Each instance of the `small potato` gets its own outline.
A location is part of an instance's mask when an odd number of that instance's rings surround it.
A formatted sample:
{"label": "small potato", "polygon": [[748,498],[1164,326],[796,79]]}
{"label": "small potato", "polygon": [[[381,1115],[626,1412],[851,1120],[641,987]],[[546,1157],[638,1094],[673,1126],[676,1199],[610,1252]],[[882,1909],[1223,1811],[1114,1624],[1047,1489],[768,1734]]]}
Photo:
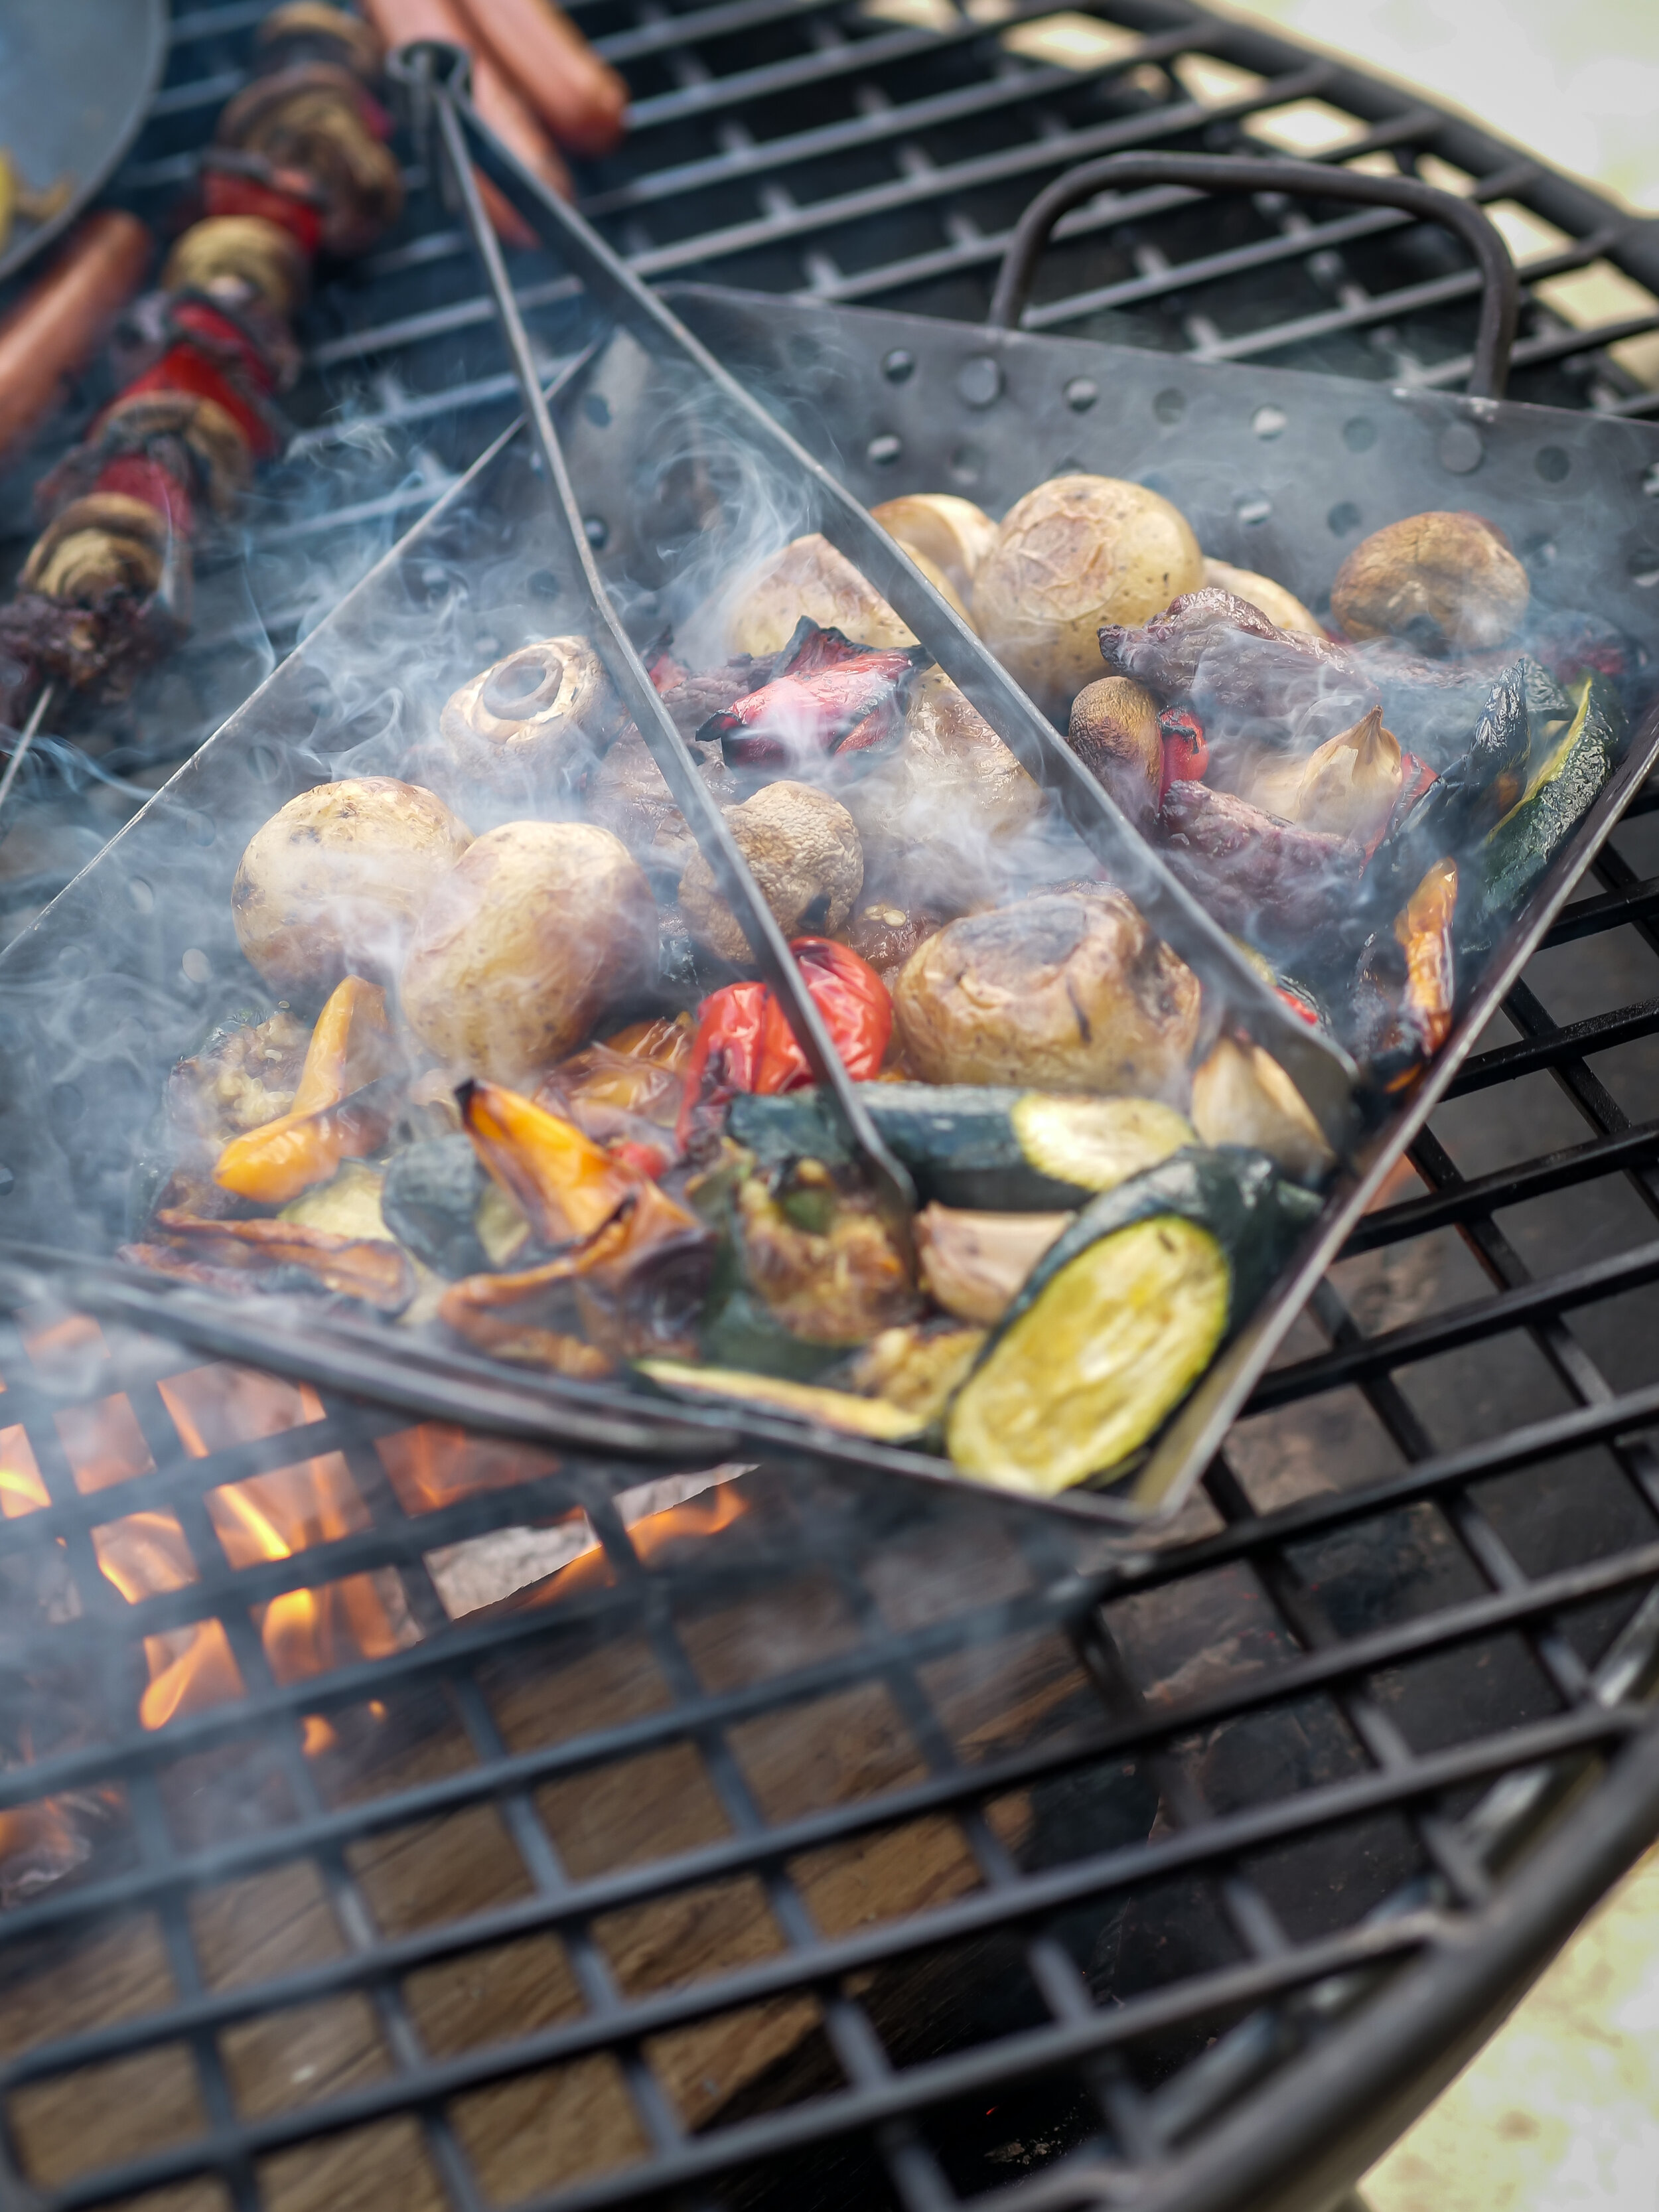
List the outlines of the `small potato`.
{"label": "small potato", "polygon": [[1043,811],[1042,791],[957,686],[934,673],[922,678],[913,693],[903,739],[896,750],[843,793],[862,841],[866,876],[895,896],[945,913],[959,912],[1000,880],[1022,834]]}
{"label": "small potato", "polygon": [[1255,606],[1279,629],[1323,635],[1322,627],[1313,615],[1288,589],[1267,577],[1207,556],[1204,560],[1204,585],[1220,588]]}
{"label": "small potato", "polygon": [[1332,588],[1332,617],[1351,639],[1396,636],[1427,655],[1496,649],[1514,635],[1526,612],[1530,594],[1528,574],[1497,526],[1468,512],[1429,512],[1387,526],[1363,541],[1344,560]]}
{"label": "small potato", "polygon": [[1129,678],[1109,676],[1085,686],[1073,702],[1067,738],[1072,748],[1137,827],[1146,829],[1157,814],[1161,792],[1163,746],[1158,704],[1152,694]]}
{"label": "small potato", "polygon": [[1335,1166],[1335,1155],[1289,1077],[1266,1051],[1246,1038],[1221,1037],[1193,1076],[1191,1120],[1205,1145],[1242,1145],[1265,1152],[1291,1176],[1316,1181]]}
{"label": "small potato", "polygon": [[919,947],[892,986],[896,1024],[907,1064],[933,1083],[1006,1084],[1061,1091],[1125,1093],[1185,1103],[1188,1060],[1198,1036],[1200,991],[1197,978],[1152,933],[1131,902],[1119,891],[1041,896],[954,921]]}
{"label": "small potato", "polygon": [[[851,815],[838,800],[812,787],[781,781],[767,785],[742,804],[723,810],[733,837],[786,938],[805,929],[822,934],[840,931],[851,913],[863,880],[864,863],[858,830]],[[680,878],[679,902],[693,939],[719,957],[735,964],[746,964],[754,957],[747,939],[718,888],[709,863],[698,853]]]}
{"label": "small potato", "polygon": [[[857,642],[881,648],[915,644],[915,635],[854,567],[819,534],[797,538],[759,566],[744,583],[727,621],[727,648],[734,654],[775,655],[788,642],[803,616]],[[931,582],[966,621],[968,612],[952,584],[923,552],[907,544],[906,550]]]}
{"label": "small potato", "polygon": [[398,992],[404,1015],[420,1041],[448,1067],[514,1085],[554,1064],[583,1041],[605,1008],[624,1000],[656,974],[658,950],[657,916],[647,879],[619,841],[607,831],[580,823],[519,821],[480,836],[436,888],[425,908],[403,968]]}
{"label": "small potato", "polygon": [[1137,625],[1204,582],[1203,556],[1188,522],[1170,501],[1140,485],[1108,477],[1075,475],[1052,478],[1025,495],[1009,512],[975,577],[972,609],[979,633],[1015,678],[1047,711],[1060,712],[1101,669],[1098,630],[1103,623]]}
{"label": "small potato", "polygon": [[621,716],[599,657],[584,638],[566,635],[527,644],[471,678],[452,695],[440,715],[439,740],[451,775],[462,785],[473,784],[516,799],[580,788]]}
{"label": "small potato", "polygon": [[308,1002],[323,999],[349,973],[386,982],[396,975],[411,933],[431,890],[473,842],[471,830],[429,790],[391,778],[369,777],[320,785],[293,799],[257,831],[243,854],[231,896],[234,925],[243,954],[276,993]]}
{"label": "small potato", "polygon": [[919,494],[902,496],[872,507],[871,516],[911,553],[942,572],[964,602],[970,597],[974,575],[997,537],[998,525],[973,502],[951,495]]}

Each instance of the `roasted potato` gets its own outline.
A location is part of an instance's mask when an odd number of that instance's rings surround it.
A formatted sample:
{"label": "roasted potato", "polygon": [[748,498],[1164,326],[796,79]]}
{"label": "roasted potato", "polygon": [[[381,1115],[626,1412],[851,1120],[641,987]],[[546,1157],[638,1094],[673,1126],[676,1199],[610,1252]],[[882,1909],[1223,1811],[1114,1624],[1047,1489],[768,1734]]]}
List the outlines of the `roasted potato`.
{"label": "roasted potato", "polygon": [[[859,833],[847,808],[833,797],[811,786],[783,781],[767,785],[744,803],[723,810],[733,836],[781,930],[789,937],[804,929],[829,934],[841,930],[851,913],[863,881],[864,863]],[[708,863],[698,853],[679,881],[679,902],[694,939],[726,961],[745,965],[753,957],[748,940],[719,889]]]}
{"label": "roasted potato", "polygon": [[1119,891],[1041,896],[954,921],[917,949],[892,985],[896,1024],[906,1061],[927,1081],[951,1084],[1007,1084],[1055,1091],[1129,1093],[1184,1103],[1188,1085],[1188,1063],[1198,1036],[1200,991],[1194,974],[1154,935],[1131,902]]}
{"label": "roasted potato", "polygon": [[1266,576],[1207,556],[1204,557],[1204,584],[1220,588],[1255,606],[1279,629],[1322,635],[1322,627],[1313,615],[1288,589]]}
{"label": "roasted potato", "polygon": [[241,857],[232,894],[233,920],[242,951],[275,992],[308,1002],[321,1000],[349,973],[387,981],[397,975],[415,924],[433,888],[471,846],[471,832],[431,791],[390,778],[371,776],[318,786],[292,799],[256,832]]}
{"label": "roasted potato", "polygon": [[969,599],[975,571],[996,539],[998,525],[973,502],[956,496],[935,493],[903,495],[871,508],[872,518],[903,545],[915,559],[919,556],[945,575],[964,603]]}
{"label": "roasted potato", "polygon": [[[872,647],[907,647],[916,642],[915,635],[853,565],[819,534],[798,538],[758,566],[743,583],[727,620],[728,649],[734,653],[775,655],[789,641],[803,616]],[[905,547],[929,580],[966,620],[968,611],[950,580],[921,550]]]}
{"label": "roasted potato", "polygon": [[1137,827],[1146,828],[1157,814],[1161,792],[1163,744],[1158,702],[1152,694],[1128,678],[1108,676],[1085,686],[1073,702],[1068,731],[1068,744]]}
{"label": "roasted potato", "polygon": [[900,747],[842,794],[862,840],[866,878],[907,906],[920,905],[943,913],[958,912],[999,878],[1000,863],[1044,807],[1042,790],[958,689],[939,674],[926,677],[914,691]]}
{"label": "roasted potato", "polygon": [[404,1015],[421,1042],[451,1068],[515,1085],[549,1067],[582,1042],[604,1009],[625,1000],[656,974],[658,919],[648,882],[619,840],[605,830],[580,823],[519,821],[480,836],[431,894],[404,963],[398,990]]}
{"label": "roasted potato", "polygon": [[1351,639],[1396,636],[1431,656],[1499,647],[1515,635],[1527,611],[1529,580],[1499,528],[1468,512],[1429,512],[1387,526],[1355,546],[1339,569],[1330,597],[1333,617]]}
{"label": "roasted potato", "polygon": [[1103,623],[1139,624],[1204,581],[1204,558],[1188,521],[1170,502],[1145,487],[1113,478],[1073,474],[1038,485],[1011,508],[975,577],[972,607],[978,632],[1031,696],[1049,711],[1062,710],[1101,669],[1098,630]]}
{"label": "roasted potato", "polygon": [[599,658],[584,638],[567,636],[541,640],[522,647],[459,686],[443,708],[439,722],[440,745],[451,776],[462,787],[471,783],[514,799],[580,789],[620,720],[620,710]]}

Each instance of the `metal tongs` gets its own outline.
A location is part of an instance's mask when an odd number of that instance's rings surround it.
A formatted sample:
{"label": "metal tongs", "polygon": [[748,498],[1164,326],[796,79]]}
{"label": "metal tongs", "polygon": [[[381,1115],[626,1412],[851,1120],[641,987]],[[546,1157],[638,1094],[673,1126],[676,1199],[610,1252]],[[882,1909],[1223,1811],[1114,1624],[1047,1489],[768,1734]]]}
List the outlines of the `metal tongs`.
{"label": "metal tongs", "polygon": [[759,447],[802,486],[818,530],[881,594],[1038,783],[1057,799],[1072,826],[1158,932],[1290,1076],[1339,1154],[1347,1153],[1356,1132],[1355,1066],[1345,1053],[1289,1009],[1157,854],[1017,684],[857,499],[736,381],[574,210],[556,197],[491,134],[471,102],[469,55],[445,42],[422,41],[399,49],[390,65],[441,144],[444,163],[486,276],[535,440],[554,487],[564,536],[592,610],[592,644],[629,711],[748,939],[820,1086],[830,1097],[890,1218],[908,1219],[915,1199],[908,1173],[886,1149],[833,1045],[779,927],[611,603],[599,574],[499,244],[482,203],[473,159],[598,302],[654,358],[690,367],[733,412]]}

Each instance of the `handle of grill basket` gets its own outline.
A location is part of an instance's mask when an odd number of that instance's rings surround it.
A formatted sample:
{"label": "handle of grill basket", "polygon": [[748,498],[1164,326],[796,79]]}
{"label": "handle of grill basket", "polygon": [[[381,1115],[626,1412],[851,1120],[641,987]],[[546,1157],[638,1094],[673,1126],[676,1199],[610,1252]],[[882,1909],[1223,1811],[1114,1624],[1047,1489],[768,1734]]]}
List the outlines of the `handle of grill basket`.
{"label": "handle of grill basket", "polygon": [[1060,216],[1112,186],[1179,186],[1216,194],[1275,192],[1393,207],[1450,230],[1468,247],[1479,268],[1482,286],[1480,319],[1467,389],[1471,397],[1500,398],[1505,386],[1518,315],[1519,278],[1502,239],[1486,215],[1471,203],[1407,177],[1381,177],[1316,162],[1236,156],[1164,155],[1117,155],[1081,165],[1064,174],[1034,199],[1020,217],[999,271],[988,320],[991,327],[1017,330],[1028,299],[1034,268]]}

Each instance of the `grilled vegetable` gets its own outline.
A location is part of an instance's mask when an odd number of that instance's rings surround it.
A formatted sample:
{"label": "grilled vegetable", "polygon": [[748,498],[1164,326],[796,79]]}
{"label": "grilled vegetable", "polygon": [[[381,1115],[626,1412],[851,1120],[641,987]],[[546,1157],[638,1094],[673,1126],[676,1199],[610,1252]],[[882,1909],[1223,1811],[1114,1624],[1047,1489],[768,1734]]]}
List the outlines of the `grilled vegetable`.
{"label": "grilled vegetable", "polygon": [[638,1194],[642,1178],[593,1142],[572,1123],[544,1110],[524,1096],[495,1085],[471,1081],[458,1089],[463,1125],[487,1174],[509,1195],[544,1243],[556,1245],[592,1237]]}
{"label": "grilled vegetable", "polygon": [[1185,882],[1223,927],[1267,945],[1300,947],[1344,916],[1352,902],[1363,862],[1363,849],[1354,842],[1275,819],[1240,799],[1194,782],[1176,782],[1166,793],[1159,817],[1164,854],[1173,872]]}
{"label": "grilled vegetable", "polygon": [[1498,679],[1511,666],[1520,666],[1534,733],[1553,720],[1571,719],[1575,702],[1554,674],[1529,653],[1516,661],[1512,654],[1486,653],[1453,659],[1437,659],[1413,653],[1395,640],[1381,639],[1354,647],[1353,659],[1381,690],[1385,723],[1393,730],[1407,733],[1413,750],[1442,769],[1463,754]]}
{"label": "grilled vegetable", "polygon": [[1026,874],[1031,830],[1044,813],[1040,787],[957,687],[934,672],[919,678],[912,691],[902,740],[865,775],[843,786],[844,800],[860,830],[867,886],[878,886],[901,908],[921,904],[944,917]]}
{"label": "grilled vegetable", "polygon": [[1267,1052],[1247,1038],[1223,1036],[1194,1075],[1193,1123],[1205,1145],[1248,1146],[1267,1153],[1291,1176],[1316,1182],[1335,1165],[1335,1155],[1291,1081]]}
{"label": "grilled vegetable", "polygon": [[242,1198],[280,1206],[305,1188],[331,1177],[343,1159],[375,1151],[385,1140],[395,1104],[386,1081],[399,1060],[386,1018],[384,991],[358,977],[348,976],[331,994],[315,1025],[291,1106],[285,1115],[232,1139],[221,1154],[214,1171],[216,1182]]}
{"label": "grilled vegetable", "polygon": [[918,556],[946,577],[958,598],[964,602],[970,597],[975,574],[998,537],[998,525],[973,502],[955,495],[916,493],[884,502],[870,509],[872,518],[902,544],[913,559]]}
{"label": "grilled vegetable", "polygon": [[811,1424],[882,1443],[900,1443],[919,1436],[928,1425],[926,1417],[880,1400],[765,1375],[709,1365],[695,1366],[654,1357],[636,1362],[636,1371],[666,1394],[698,1401],[735,1401],[764,1413],[780,1413]]}
{"label": "grilled vegetable", "polygon": [[1155,817],[1163,788],[1164,745],[1158,702],[1144,687],[1123,677],[1106,677],[1086,685],[1073,702],[1067,734],[1069,744],[1135,825],[1144,830]]}
{"label": "grilled vegetable", "polygon": [[415,1276],[407,1257],[393,1242],[358,1238],[281,1219],[204,1220],[164,1207],[154,1216],[154,1234],[187,1259],[221,1268],[246,1269],[267,1276],[270,1287],[283,1287],[292,1274],[316,1287],[355,1298],[392,1315],[401,1311],[415,1293]]}
{"label": "grilled vegetable", "polygon": [[[729,986],[704,1000],[685,1076],[684,1098],[675,1133],[683,1150],[701,1134],[716,1127],[729,1098],[744,1092],[773,1093],[799,1088],[811,1079],[806,1059],[769,987],[756,981]],[[878,1070],[893,1029],[891,1000],[879,975],[848,947],[821,938],[802,938],[790,945],[811,994],[847,1071],[856,1080],[868,1079]]]}
{"label": "grilled vegetable", "polygon": [[1430,512],[1407,518],[1377,531],[1353,549],[1343,562],[1332,587],[1331,611],[1335,622],[1353,639],[1389,635],[1407,641],[1431,654],[1492,649],[1513,636],[1526,612],[1530,592],[1527,574],[1500,530],[1480,516],[1468,512]]}
{"label": "grilled vegetable", "polygon": [[[795,539],[763,562],[738,585],[726,625],[729,649],[735,653],[775,656],[790,643],[803,620],[840,632],[861,645],[877,648],[908,647],[916,643],[914,635],[848,560],[817,533]],[[929,580],[943,585],[946,580],[934,568]],[[916,564],[930,574],[931,564],[923,557]]]}
{"label": "grilled vegetable", "polygon": [[1583,696],[1572,722],[1532,776],[1522,796],[1488,835],[1482,856],[1485,868],[1484,908],[1489,914],[1504,914],[1519,906],[1589,811],[1612,774],[1624,741],[1626,720],[1618,696],[1607,678],[1593,673],[1587,679]]}
{"label": "grilled vegetable", "polygon": [[985,1329],[936,1319],[890,1328],[879,1333],[843,1371],[846,1385],[863,1396],[878,1399],[930,1423],[939,1414],[968,1372],[985,1342]]}
{"label": "grilled vegetable", "polygon": [[476,1213],[488,1180],[471,1138],[461,1134],[434,1139],[404,1147],[389,1163],[380,1194],[381,1213],[389,1230],[416,1258],[448,1280],[486,1271],[490,1262],[476,1227]]}
{"label": "grilled vegetable", "polygon": [[1450,1032],[1455,994],[1453,927],[1458,895],[1458,867],[1455,860],[1444,858],[1427,872],[1395,923],[1395,937],[1406,954],[1406,972],[1405,1014],[1421,1038],[1425,1057],[1437,1051]]}
{"label": "grilled vegetable", "polygon": [[951,1458],[964,1474],[1006,1487],[1046,1496],[1118,1467],[1152,1437],[1265,1290],[1319,1208],[1315,1197],[1285,1182],[1266,1156],[1248,1151],[1193,1149],[1179,1154],[1091,1202],[1039,1262],[951,1407],[945,1433]]}
{"label": "grilled vegetable", "polygon": [[750,769],[796,765],[805,769],[829,759],[859,760],[894,739],[902,727],[909,685],[926,657],[920,647],[876,649],[855,644],[837,629],[824,629],[803,617],[769,680],[703,723],[696,733],[701,744],[719,744],[728,766]]}
{"label": "grilled vegetable", "polygon": [[893,993],[896,1027],[907,1063],[935,1083],[1023,1083],[1059,1091],[1123,1091],[1147,1097],[1184,1097],[1199,1018],[1200,989],[1190,970],[1156,937],[1124,894],[1103,889],[1097,894],[1040,896],[952,922],[923,945],[901,970]]}
{"label": "grilled vegetable", "polygon": [[389,777],[368,777],[318,786],[291,800],[257,831],[242,855],[232,895],[233,916],[241,951],[273,989],[316,1001],[351,973],[385,981],[394,977],[431,892],[472,842],[470,830],[429,791]]}
{"label": "grilled vegetable", "polygon": [[506,824],[481,836],[435,889],[425,905],[402,970],[398,993],[404,1015],[422,1043],[447,1066],[498,1081],[514,1081],[545,1070],[585,1039],[605,1007],[625,1000],[655,976],[658,962],[657,914],[647,878],[616,837],[584,823],[526,821]]}
{"label": "grilled vegetable", "polygon": [[915,1221],[919,1273],[923,1289],[946,1314],[987,1328],[1000,1321],[1041,1258],[1072,1224],[1072,1212],[997,1212],[951,1208],[934,1203],[924,1208]]}
{"label": "grilled vegetable", "polygon": [[1079,474],[1058,477],[1039,485],[1011,507],[974,578],[974,622],[990,648],[1044,709],[1064,710],[1086,683],[1098,675],[1097,636],[1102,623],[1139,623],[1202,583],[1204,559],[1190,526],[1173,504],[1146,487],[1114,478]]}
{"label": "grilled vegetable", "polygon": [[439,716],[439,740],[451,775],[463,785],[479,785],[523,804],[580,788],[621,721],[621,713],[598,656],[584,638],[568,636],[538,641],[520,647],[458,688]]}
{"label": "grilled vegetable", "polygon": [[1506,669],[1491,690],[1467,751],[1398,814],[1375,853],[1367,872],[1367,882],[1385,897],[1397,897],[1419,880],[1425,867],[1492,826],[1516,804],[1526,789],[1531,740],[1526,665],[1519,660]]}
{"label": "grilled vegetable", "polygon": [[[921,1196],[951,1206],[1002,1212],[1026,1212],[1074,1206],[1192,1142],[1193,1128],[1182,1115],[1160,1102],[1130,1097],[1097,1098],[978,1086],[884,1082],[864,1085],[860,1094],[883,1139],[911,1172]],[[837,1162],[847,1158],[830,1115],[815,1090],[783,1097],[734,1099],[727,1121],[731,1135],[765,1164],[806,1157]]]}
{"label": "grilled vegetable", "polygon": [[924,910],[910,909],[879,899],[860,908],[846,935],[847,945],[886,981],[892,979],[915,951],[943,925],[940,918]]}
{"label": "grilled vegetable", "polygon": [[[727,823],[763,897],[786,937],[807,930],[833,933],[845,926],[862,884],[865,862],[854,818],[836,798],[809,785],[780,780],[767,785],[745,801],[726,810]],[[736,965],[748,965],[754,957],[747,937],[717,885],[714,872],[700,852],[691,859],[679,883],[678,901],[694,939],[717,957]]]}
{"label": "grilled vegetable", "polygon": [[1354,724],[1376,703],[1376,690],[1354,651],[1316,635],[1280,629],[1255,606],[1225,591],[1206,587],[1189,591],[1138,627],[1106,623],[1099,632],[1099,648],[1109,670],[1143,684],[1166,701],[1186,700],[1199,714],[1212,750],[1223,755],[1232,745],[1253,740],[1303,750]]}
{"label": "grilled vegetable", "polygon": [[1319,622],[1287,588],[1261,574],[1239,568],[1206,556],[1204,565],[1204,586],[1218,588],[1255,607],[1281,630],[1297,631],[1317,636],[1323,634]]}
{"label": "grilled vegetable", "polygon": [[1382,709],[1379,702],[1361,721],[1316,749],[1304,769],[1290,811],[1294,820],[1306,827],[1356,839],[1368,849],[1385,832],[1401,791],[1403,775],[1401,750],[1396,739],[1382,725]]}
{"label": "grilled vegetable", "polygon": [[839,1189],[830,1170],[819,1162],[803,1159],[776,1176],[750,1176],[737,1187],[732,1216],[735,1247],[744,1285],[780,1328],[807,1344],[844,1347],[865,1344],[880,1329],[912,1318],[919,1305],[905,1256],[867,1193]]}

